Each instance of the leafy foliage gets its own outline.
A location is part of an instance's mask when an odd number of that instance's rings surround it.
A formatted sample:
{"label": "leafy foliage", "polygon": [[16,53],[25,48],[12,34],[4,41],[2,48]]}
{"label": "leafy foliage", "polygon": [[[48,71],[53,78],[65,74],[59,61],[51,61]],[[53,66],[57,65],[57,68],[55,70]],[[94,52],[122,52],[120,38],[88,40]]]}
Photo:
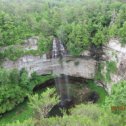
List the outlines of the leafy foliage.
{"label": "leafy foliage", "polygon": [[105,61],[107,62],[100,63],[98,64],[98,68],[97,73],[95,79],[98,80],[103,81],[104,79],[104,82],[110,82],[111,80],[111,74],[113,74],[117,72],[117,65],[115,61]]}
{"label": "leafy foliage", "polygon": [[[109,108],[111,108],[113,106],[126,106],[126,91],[125,93],[126,87],[126,82],[124,81],[121,82],[113,86],[112,90],[111,95],[106,98],[105,102],[105,106]],[[123,110],[122,112],[124,112]]]}
{"label": "leafy foliage", "polygon": [[[76,108],[71,109],[71,114],[69,115],[64,114],[63,117],[56,117],[46,118],[42,118],[39,120],[34,120],[34,117],[32,122],[31,120],[30,123],[35,125],[32,126],[38,125],[36,126],[57,126],[55,125],[64,126],[112,126],[110,125],[119,126],[117,125],[123,126],[120,116],[116,115],[113,114],[107,111],[105,111],[101,109],[97,106],[92,104],[86,105],[82,104],[75,107]],[[22,126],[21,125],[21,124],[25,126],[30,126],[25,122],[28,122],[28,120],[22,123],[17,122],[10,125]]]}
{"label": "leafy foliage", "polygon": [[[31,118],[27,120],[22,123],[18,121],[17,121],[11,125],[16,126],[35,126],[35,121]],[[5,125],[8,126],[10,126],[10,124]],[[3,124],[2,126],[4,126]]]}
{"label": "leafy foliage", "polygon": [[29,97],[30,102],[29,104],[31,108],[32,108],[35,113],[38,119],[39,118],[43,118],[48,116],[48,112],[51,110],[54,105],[58,103],[59,99],[57,95],[56,96],[56,92],[54,88],[51,89],[47,88],[47,90],[41,94],[40,98],[38,94],[36,94],[34,95]]}
{"label": "leafy foliage", "polygon": [[105,76],[105,80],[106,82],[110,82],[111,80],[111,74],[116,72],[117,70],[116,62],[112,61],[108,61],[110,62],[106,62],[106,68],[107,66],[106,71],[107,71]]}
{"label": "leafy foliage", "polygon": [[20,84],[19,86],[20,75],[19,77],[19,72],[16,70],[11,71],[7,71],[3,69],[0,69],[0,74],[1,78],[0,85],[0,105],[1,103],[0,108],[0,113],[5,113],[5,112],[13,109],[17,104],[21,103],[24,99],[25,96],[26,98],[27,90],[24,88],[25,89],[21,88]]}
{"label": "leafy foliage", "polygon": [[126,42],[126,23],[125,21],[122,28],[120,28],[119,35],[120,33],[120,38],[123,44],[125,44]]}
{"label": "leafy foliage", "polygon": [[[23,40],[28,38],[32,36],[39,36],[40,40],[39,41],[39,49],[40,53],[47,52],[50,48],[51,42],[53,36],[59,37],[62,41],[67,47],[69,52],[74,55],[79,55],[84,49],[92,44],[92,43],[98,46],[107,42],[109,38],[113,37],[117,37],[121,39],[122,43],[125,43],[125,35],[126,5],[124,2],[120,2],[108,0],[107,1],[101,0],[89,0],[91,1],[85,0],[76,1],[66,0],[60,1],[56,0],[56,1],[51,0],[51,1],[46,0],[40,1],[28,0],[24,1],[20,1],[21,8],[17,0],[13,0],[12,2],[7,2],[1,1],[0,12],[0,46],[5,46],[18,44],[23,42]],[[5,56],[15,60],[22,55],[21,51],[10,49],[7,54],[5,51]],[[14,56],[8,55],[10,51]]]}
{"label": "leafy foliage", "polygon": [[[30,79],[28,76],[28,74],[25,69],[21,69],[23,70],[19,72],[19,71],[15,69],[10,71],[9,70],[1,69],[0,70],[0,114],[4,113],[13,109],[15,106],[24,101],[24,98],[28,96],[27,95],[32,93],[33,89],[36,85],[41,83],[51,78],[50,76],[46,76],[45,79],[43,76],[43,78],[36,75],[35,77]],[[33,80],[36,79],[36,81]]]}
{"label": "leafy foliage", "polygon": [[126,119],[125,121],[126,117],[126,108],[125,110],[126,104],[126,90],[125,92],[126,88],[126,81],[121,81],[123,82],[120,82],[113,86],[111,93],[111,95],[107,97],[106,96],[105,103],[103,106],[105,110],[107,109],[112,111],[112,112],[121,116],[121,124],[125,125],[126,123]]}
{"label": "leafy foliage", "polygon": [[97,92],[99,96],[98,102],[96,103],[103,104],[104,100],[105,102],[105,97],[108,95],[104,88],[101,87],[97,85],[94,81],[90,80],[89,80],[87,84],[87,85],[89,88],[90,89],[93,91]]}

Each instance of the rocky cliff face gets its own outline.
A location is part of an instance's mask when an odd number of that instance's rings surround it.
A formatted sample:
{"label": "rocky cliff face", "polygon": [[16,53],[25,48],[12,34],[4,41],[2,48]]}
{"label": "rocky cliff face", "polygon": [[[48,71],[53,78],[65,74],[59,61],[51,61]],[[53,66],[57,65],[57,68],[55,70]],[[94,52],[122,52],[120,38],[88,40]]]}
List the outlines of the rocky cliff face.
{"label": "rocky cliff face", "polygon": [[[10,61],[12,60],[7,59],[3,62],[2,67],[6,68],[7,69],[12,69],[16,68],[16,69],[20,70],[23,68],[24,68],[28,71],[29,75],[29,76],[34,72],[35,72],[40,75],[47,74],[52,74],[52,73],[57,75],[61,74],[65,74],[70,76],[81,77],[88,79],[94,79],[95,74],[96,70],[96,61],[90,57],[86,56],[89,58],[78,58],[68,57],[64,58],[62,62],[63,66],[63,68],[59,59],[60,58],[48,59],[47,60],[47,55],[45,54],[42,56],[38,56],[26,55],[22,57],[15,61]],[[24,50],[37,50],[38,46],[37,42],[38,39],[33,37],[31,38],[30,38],[23,44],[24,48]],[[53,51],[58,51],[54,49]],[[62,47],[61,49],[63,49]],[[55,45],[54,46],[55,48]]]}
{"label": "rocky cliff face", "polygon": [[32,56],[28,55],[21,58],[16,61],[13,61],[7,60],[3,63],[3,67],[7,69],[12,69],[17,68],[15,69],[22,70],[20,69],[24,68],[28,71],[29,75],[29,76],[34,72],[35,72],[39,75],[48,74],[52,74],[52,73],[56,75],[63,74],[71,76],[80,77],[82,77],[88,79],[94,79],[95,74],[96,70],[96,61],[90,58],[88,59],[75,58],[67,57],[65,59],[61,59],[64,61],[62,61],[63,67],[62,66],[59,59],[47,59],[43,57],[45,56],[39,57],[41,56]]}
{"label": "rocky cliff face", "polygon": [[[23,68],[24,68],[28,71],[29,75],[29,76],[34,72],[38,71],[40,68],[40,67],[44,67],[43,64],[46,60],[46,64],[48,67],[48,62],[45,55],[41,56],[37,56],[27,55],[25,56],[24,56],[20,58],[16,61],[12,61],[7,59],[3,62],[2,67],[6,68],[7,69],[15,69],[13,68],[20,70]],[[43,73],[44,75],[44,70]],[[46,75],[46,72],[45,73]]]}
{"label": "rocky cliff face", "polygon": [[[126,80],[126,45],[124,45],[122,46],[119,40],[112,38],[114,39],[110,39],[110,41],[105,45],[99,48],[98,49],[94,47],[92,50],[92,48],[87,50],[82,53],[82,57],[84,55],[91,56],[91,57],[96,59],[97,61],[97,71],[95,80],[98,85],[104,87],[108,93],[111,93],[111,89],[113,85],[123,80]],[[96,58],[99,57],[98,59]],[[100,77],[97,77],[98,76]]]}
{"label": "rocky cliff face", "polygon": [[[126,46],[122,46],[119,41],[120,40],[115,39],[111,39],[108,44],[102,47],[103,54],[100,53],[101,56],[99,61],[94,60],[94,56],[97,57],[93,52],[93,56],[92,55],[91,49],[89,49],[83,52],[81,56],[81,58],[73,58],[67,57],[67,61],[66,59],[63,61],[64,67],[61,67],[60,63],[58,59],[53,60],[51,59],[47,59],[47,57],[45,53],[43,56],[37,56],[27,55],[20,58],[16,61],[12,61],[7,59],[3,62],[2,66],[7,69],[11,69],[16,68],[19,70],[22,70],[20,69],[24,68],[28,71],[29,75],[30,76],[33,72],[37,72],[39,75],[46,74],[53,74],[51,73],[58,74],[64,74],[77,77],[82,77],[88,79],[95,79],[98,85],[103,86],[109,93],[111,92],[111,88],[113,84],[117,83],[122,80],[126,80]],[[24,45],[25,50],[37,50],[38,46],[37,44],[38,40],[38,38],[31,38],[24,42],[25,47]],[[99,78],[101,79],[99,80],[94,77],[97,76],[96,71],[99,72],[99,69],[97,69],[98,64],[101,66],[100,73],[101,74],[103,78]],[[52,70],[55,69],[55,71]]]}
{"label": "rocky cliff face", "polygon": [[91,58],[87,57],[83,58],[75,58],[71,57],[67,57],[63,59],[62,65],[60,65],[60,63],[56,60],[55,62],[53,61],[54,66],[56,64],[58,65],[52,68],[56,70],[52,71],[54,72],[52,73],[56,75],[63,74],[75,77],[81,77],[87,79],[94,79],[96,71],[96,64],[97,64],[95,60]]}
{"label": "rocky cliff face", "polygon": [[101,73],[104,77],[105,80],[103,80],[104,85],[106,85],[106,89],[110,94],[112,85],[117,83],[121,81],[122,80],[126,80],[126,46],[122,46],[120,42],[118,41],[120,40],[115,39],[111,39],[107,45],[103,47],[103,51],[104,53],[103,57],[104,61],[101,61],[102,67]]}

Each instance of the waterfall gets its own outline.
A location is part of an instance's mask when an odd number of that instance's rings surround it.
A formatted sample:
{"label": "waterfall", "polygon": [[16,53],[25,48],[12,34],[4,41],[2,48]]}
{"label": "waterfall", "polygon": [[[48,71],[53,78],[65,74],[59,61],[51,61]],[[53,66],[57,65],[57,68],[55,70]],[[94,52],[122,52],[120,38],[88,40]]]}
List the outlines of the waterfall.
{"label": "waterfall", "polygon": [[56,38],[53,39],[52,53],[52,57],[53,59],[56,58],[61,58],[66,55],[66,52],[64,47],[60,40],[59,40]]}
{"label": "waterfall", "polygon": [[[60,66],[58,67],[62,67],[63,70],[65,65],[64,63],[66,54],[67,54],[65,49],[62,43],[59,39],[55,38],[53,39],[52,48],[52,59],[53,73],[56,73],[57,71],[57,66],[55,64],[55,60],[60,60]],[[70,97],[70,93],[69,80],[67,75],[58,75],[58,77],[56,77],[55,82],[56,87],[61,99],[61,105],[64,106],[66,102],[69,102],[71,98]]]}

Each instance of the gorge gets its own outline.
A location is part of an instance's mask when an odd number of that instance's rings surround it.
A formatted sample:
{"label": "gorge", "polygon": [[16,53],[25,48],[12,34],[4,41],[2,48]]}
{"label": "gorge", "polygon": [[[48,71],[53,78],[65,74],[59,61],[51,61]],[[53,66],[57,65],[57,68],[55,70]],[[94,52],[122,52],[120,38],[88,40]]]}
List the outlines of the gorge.
{"label": "gorge", "polygon": [[126,126],[126,55],[126,5],[125,0],[47,0],[0,0],[0,126]]}

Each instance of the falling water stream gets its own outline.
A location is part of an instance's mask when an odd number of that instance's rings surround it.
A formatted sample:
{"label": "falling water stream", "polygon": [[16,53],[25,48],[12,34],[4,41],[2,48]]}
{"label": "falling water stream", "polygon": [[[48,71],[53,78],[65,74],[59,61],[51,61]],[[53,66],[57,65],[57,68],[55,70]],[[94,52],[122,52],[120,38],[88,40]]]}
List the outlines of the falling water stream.
{"label": "falling water stream", "polygon": [[[71,100],[70,95],[70,93],[69,80],[67,75],[61,75],[59,74],[57,78],[56,76],[55,83],[56,87],[61,99],[61,105],[64,106],[66,102],[69,102]],[[63,45],[59,39],[55,38],[54,38],[53,42],[52,51],[52,61],[53,69],[53,73],[56,73],[57,71],[57,65],[55,65],[55,60],[60,60],[60,64],[59,68],[60,66],[63,70],[65,65],[64,63],[66,54],[66,51]]]}

